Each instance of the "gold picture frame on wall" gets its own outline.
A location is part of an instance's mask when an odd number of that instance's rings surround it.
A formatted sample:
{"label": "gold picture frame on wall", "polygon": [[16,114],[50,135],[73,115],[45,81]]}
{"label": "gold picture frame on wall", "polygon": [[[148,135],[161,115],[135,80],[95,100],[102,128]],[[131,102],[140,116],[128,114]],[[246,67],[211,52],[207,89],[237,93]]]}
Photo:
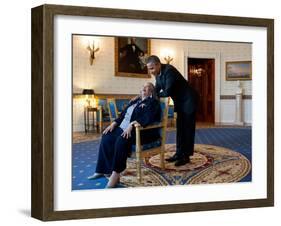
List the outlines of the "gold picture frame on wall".
{"label": "gold picture frame on wall", "polygon": [[150,55],[151,48],[150,45],[151,41],[147,38],[133,37],[115,37],[115,74],[116,76],[136,78],[151,78],[150,74],[148,74],[147,68],[145,62],[146,58]]}
{"label": "gold picture frame on wall", "polygon": [[[188,14],[132,10],[53,5],[43,5],[32,9],[32,127],[32,160],[31,213],[32,217],[45,221],[58,220],[126,216],[194,211],[199,211],[274,206],[274,79],[274,19],[268,19]],[[91,193],[91,197],[95,195],[97,199],[102,199],[103,203],[107,202],[107,206],[102,205],[98,206],[93,203],[89,203],[83,208],[75,202],[67,202],[63,208],[57,208],[57,202],[60,195],[56,192],[58,184],[56,172],[62,170],[70,171],[72,169],[57,165],[57,143],[64,140],[56,140],[55,124],[61,123],[56,117],[59,105],[56,104],[56,99],[61,92],[60,86],[66,83],[58,83],[57,67],[59,63],[57,49],[54,38],[62,34],[63,30],[71,27],[59,27],[62,29],[55,29],[55,20],[60,16],[66,16],[78,21],[83,17],[88,19],[95,18],[107,18],[126,21],[131,20],[160,22],[158,23],[176,22],[182,25],[191,23],[197,26],[205,24],[210,25],[236,26],[257,27],[264,28],[268,36],[264,43],[267,48],[267,54],[264,59],[267,70],[264,76],[266,86],[271,88],[266,90],[266,125],[267,131],[264,137],[265,143],[265,171],[266,179],[264,183],[265,187],[265,196],[256,198],[252,196],[230,200],[207,200],[171,203],[166,200],[168,196],[164,196],[162,192],[157,193],[163,196],[160,201],[153,205],[149,204],[151,200],[146,204],[139,204],[145,195],[141,189],[129,190],[133,192],[138,192],[139,196],[135,195],[133,200],[123,199],[123,205],[114,205],[113,199],[109,201],[108,196],[117,190],[109,189],[103,193]],[[71,61],[71,41],[68,43],[62,38],[63,43],[69,44],[69,48],[62,49],[69,55],[62,55],[64,68],[66,60]],[[180,194],[176,186],[172,191],[167,187],[162,188],[174,193],[173,195],[182,197],[187,194]],[[63,74],[71,77],[71,67]],[[65,144],[59,151],[65,151],[69,154]],[[127,197],[128,193],[123,189],[123,197]],[[69,118],[65,117],[61,120],[65,122]],[[83,192],[74,194],[83,196]],[[66,191],[72,193],[71,188]],[[127,205],[128,200],[133,203]],[[216,184],[209,187],[215,188]],[[71,33],[67,38],[71,39]],[[246,193],[241,190],[239,193]],[[164,199],[167,203],[163,204]]]}
{"label": "gold picture frame on wall", "polygon": [[252,62],[250,61],[233,61],[231,62],[226,62],[225,66],[226,70],[225,69],[226,80],[228,81],[247,80],[252,80]]}

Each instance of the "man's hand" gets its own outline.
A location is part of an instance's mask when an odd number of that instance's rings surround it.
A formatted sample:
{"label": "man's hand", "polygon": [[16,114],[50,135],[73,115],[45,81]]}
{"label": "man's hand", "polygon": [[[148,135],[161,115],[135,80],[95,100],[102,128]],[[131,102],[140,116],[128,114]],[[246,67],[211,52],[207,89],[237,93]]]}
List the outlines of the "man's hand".
{"label": "man's hand", "polygon": [[131,133],[133,128],[133,125],[132,124],[128,124],[130,125],[125,129],[121,135],[123,138],[129,139],[131,137]]}
{"label": "man's hand", "polygon": [[103,132],[104,135],[108,133],[108,132],[112,132],[115,127],[116,127],[117,123],[115,121],[111,123]]}

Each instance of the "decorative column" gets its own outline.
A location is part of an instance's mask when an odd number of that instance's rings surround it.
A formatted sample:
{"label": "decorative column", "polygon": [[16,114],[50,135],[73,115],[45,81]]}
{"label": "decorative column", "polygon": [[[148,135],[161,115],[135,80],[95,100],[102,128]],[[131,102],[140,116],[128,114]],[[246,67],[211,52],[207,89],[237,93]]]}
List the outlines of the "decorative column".
{"label": "decorative column", "polygon": [[244,122],[242,120],[242,101],[243,89],[242,89],[240,81],[238,79],[237,83],[238,87],[237,85],[236,98],[236,106],[235,123],[237,125],[242,125],[240,126],[244,125]]}

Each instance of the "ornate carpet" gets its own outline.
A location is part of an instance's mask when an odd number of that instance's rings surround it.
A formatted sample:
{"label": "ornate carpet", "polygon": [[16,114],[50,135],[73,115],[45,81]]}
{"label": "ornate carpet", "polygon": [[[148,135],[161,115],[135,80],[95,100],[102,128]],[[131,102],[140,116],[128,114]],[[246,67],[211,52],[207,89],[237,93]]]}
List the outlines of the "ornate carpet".
{"label": "ornate carpet", "polygon": [[[159,166],[159,155],[151,156],[143,161],[142,167],[143,179],[143,184],[137,184],[136,171],[136,165],[134,157],[127,160],[127,168],[123,173],[119,187],[156,186],[181,185],[192,184],[217,183],[248,182],[252,181],[251,162],[252,157],[251,128],[208,128],[206,129],[197,129],[195,139],[195,153],[191,158],[191,162],[181,167],[174,167],[173,163],[166,163],[166,168],[163,172]],[[104,189],[108,179],[104,177],[94,180],[88,180],[87,177],[93,174],[96,166],[100,139],[93,139],[72,144],[72,190],[95,189]],[[173,155],[175,151],[176,131],[168,131],[166,143],[166,157]]]}
{"label": "ornate carpet", "polygon": [[[238,182],[250,172],[251,164],[246,157],[239,153],[226,148],[211,145],[199,144],[195,144],[195,153],[191,158],[191,162],[183,166],[175,167],[173,163],[165,163],[165,171],[161,170],[160,165],[160,156],[158,155],[152,156],[146,159],[142,167],[143,181],[141,186],[155,186],[174,185],[214,183],[221,183]],[[134,158],[130,158],[128,161],[127,170],[122,174],[121,181],[121,185],[125,187],[131,187],[140,186],[136,178],[136,163]],[[166,144],[165,150],[166,148],[165,158],[171,156],[175,153],[176,145],[174,144]]]}

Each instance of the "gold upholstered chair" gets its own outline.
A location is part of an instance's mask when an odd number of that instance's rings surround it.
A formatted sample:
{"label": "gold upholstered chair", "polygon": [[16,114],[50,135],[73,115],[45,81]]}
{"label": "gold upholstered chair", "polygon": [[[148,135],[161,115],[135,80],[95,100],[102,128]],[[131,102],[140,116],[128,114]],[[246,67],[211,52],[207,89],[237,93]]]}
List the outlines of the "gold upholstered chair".
{"label": "gold upholstered chair", "polygon": [[117,117],[118,119],[118,112],[115,99],[113,98],[109,98],[108,100],[107,98],[108,111],[109,109],[110,122],[113,122]]}
{"label": "gold upholstered chair", "polygon": [[[152,125],[150,125],[144,128],[139,125],[135,125],[136,129],[136,142],[135,149],[136,153],[137,175],[138,182],[140,183],[142,182],[142,178],[141,165],[142,159],[153,154],[160,154],[160,165],[163,171],[165,168],[164,155],[165,151],[166,133],[168,117],[168,102],[169,98],[160,98],[161,112],[161,121]],[[156,129],[157,127],[159,130],[160,135],[160,139],[152,142],[151,143],[142,145],[141,138],[141,131],[152,129]]]}

